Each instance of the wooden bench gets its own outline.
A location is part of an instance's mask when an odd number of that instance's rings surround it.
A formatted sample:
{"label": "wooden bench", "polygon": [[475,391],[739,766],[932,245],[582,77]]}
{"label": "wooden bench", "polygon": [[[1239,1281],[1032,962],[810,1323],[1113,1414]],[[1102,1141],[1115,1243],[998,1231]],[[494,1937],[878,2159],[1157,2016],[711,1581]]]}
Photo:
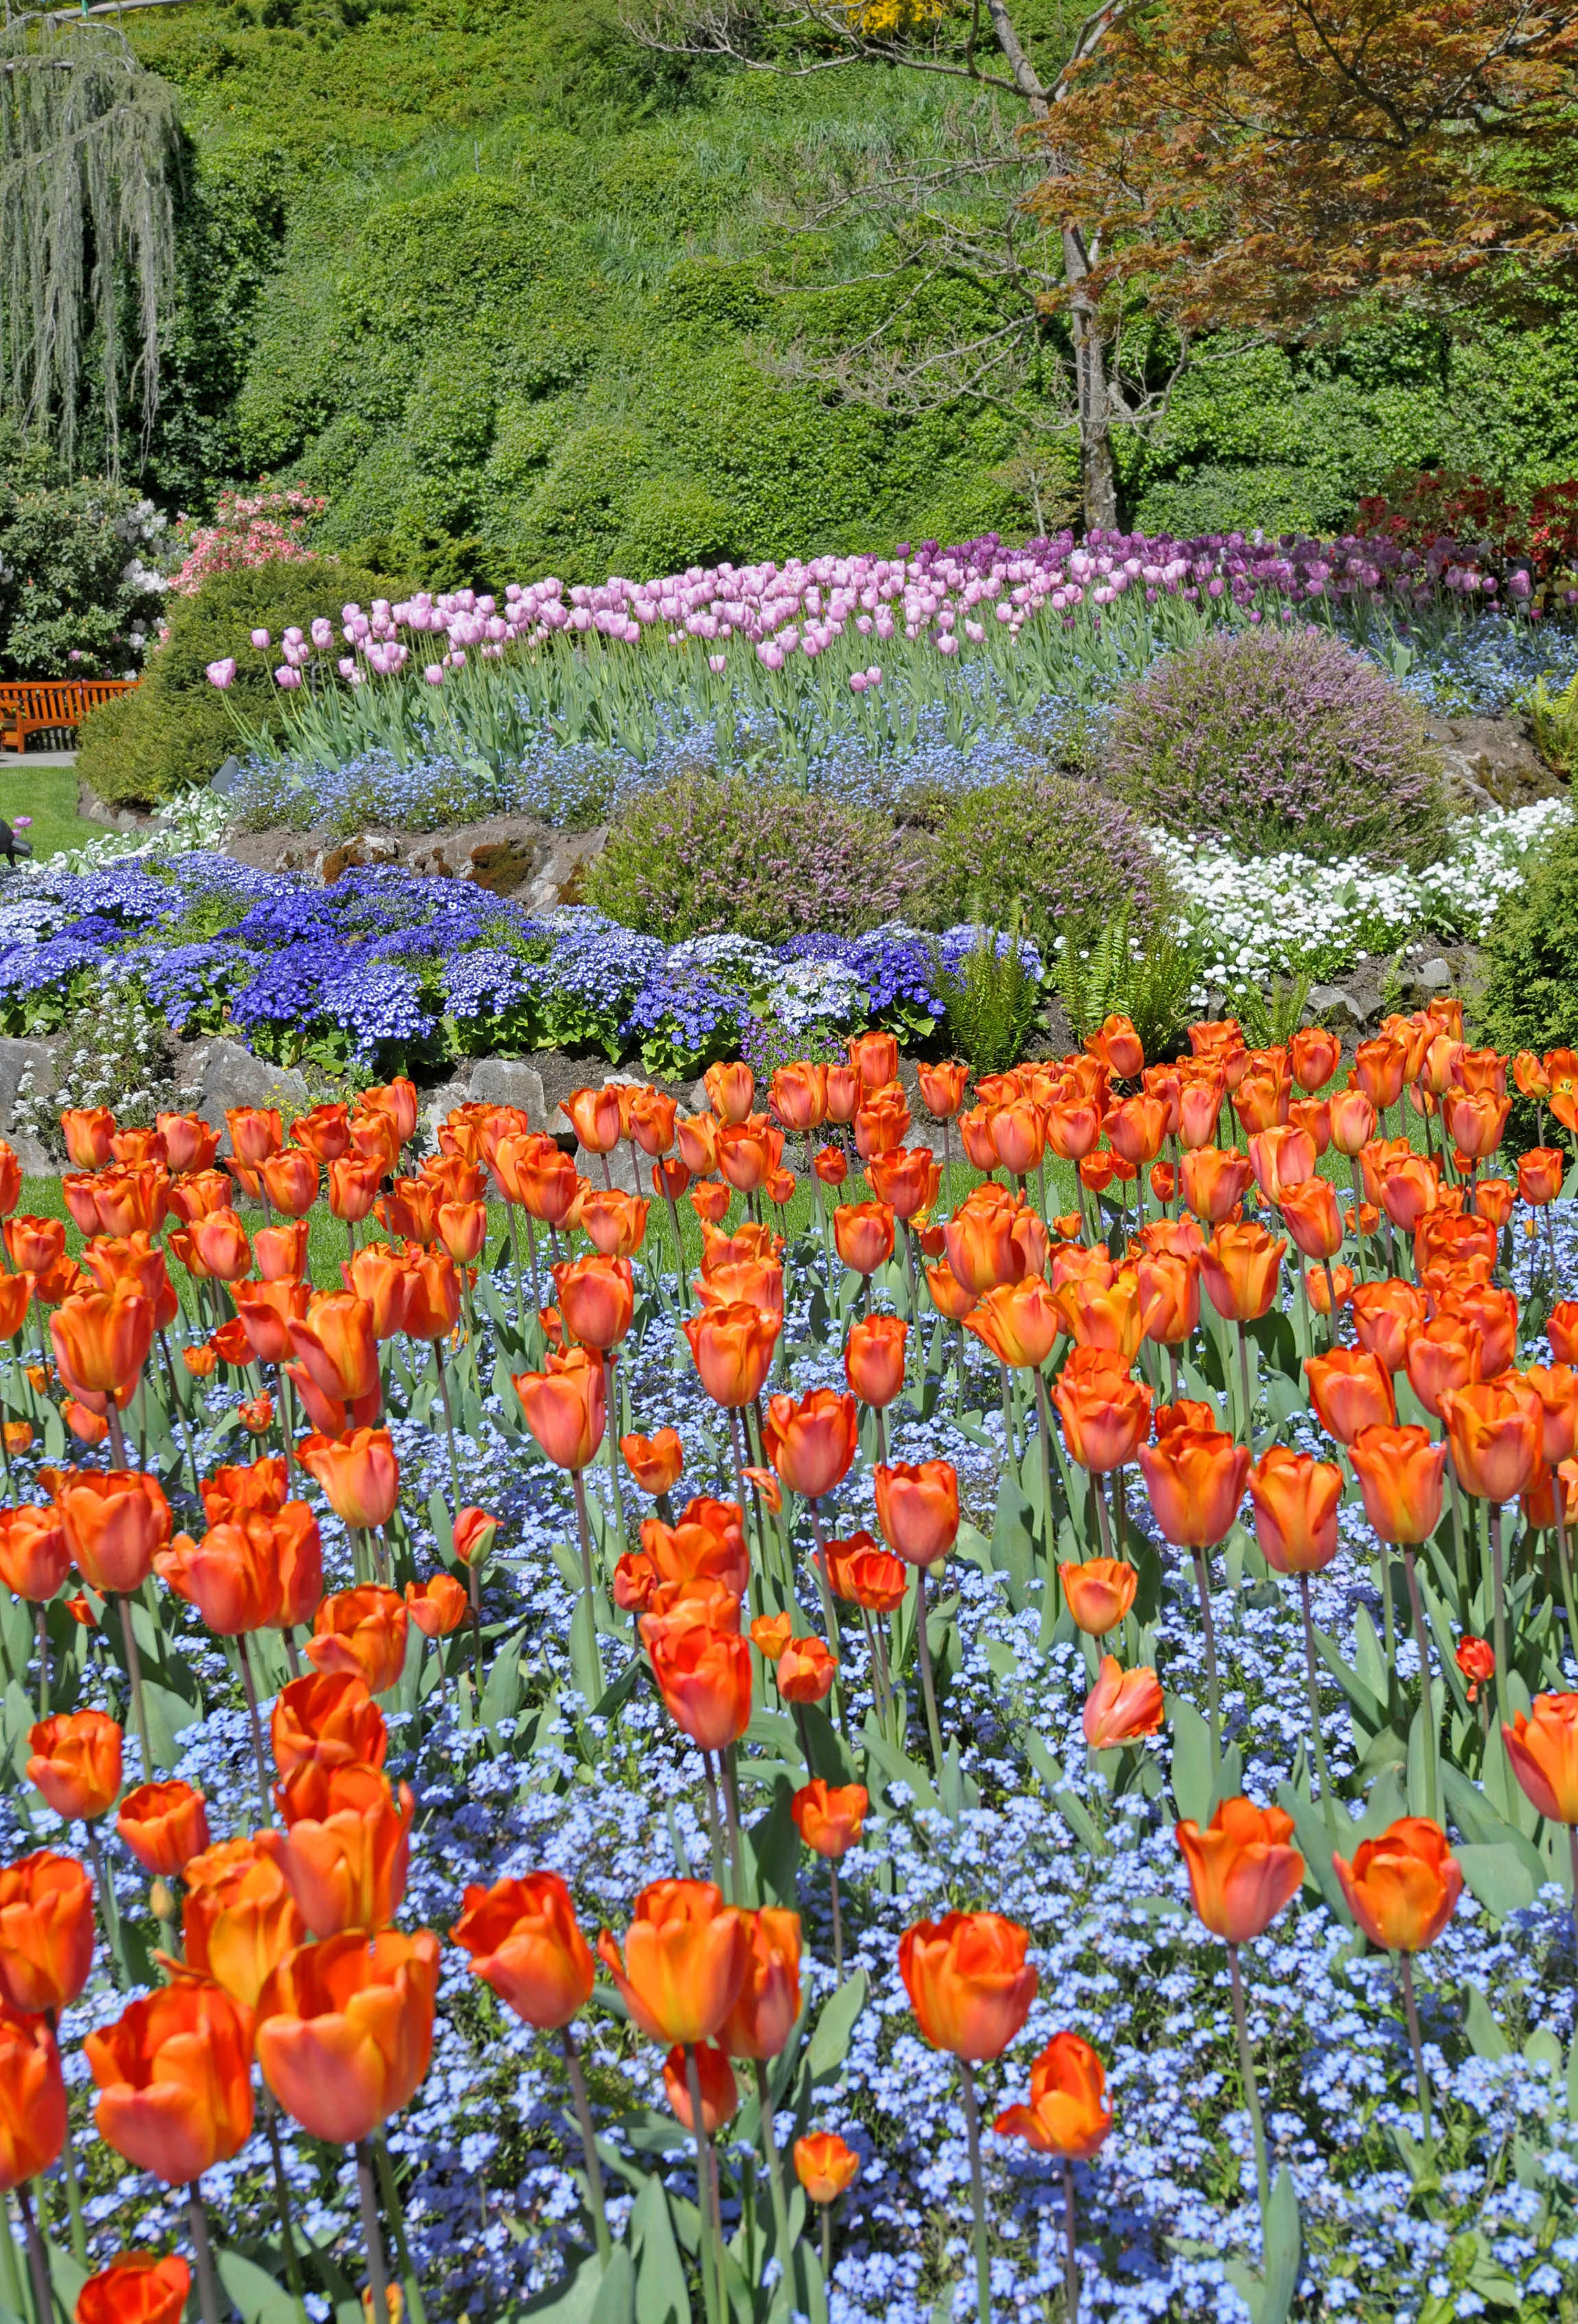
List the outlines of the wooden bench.
{"label": "wooden bench", "polygon": [[139,681],[93,678],[71,680],[0,680],[0,748],[23,752],[29,734],[75,733],[91,709],[130,690]]}

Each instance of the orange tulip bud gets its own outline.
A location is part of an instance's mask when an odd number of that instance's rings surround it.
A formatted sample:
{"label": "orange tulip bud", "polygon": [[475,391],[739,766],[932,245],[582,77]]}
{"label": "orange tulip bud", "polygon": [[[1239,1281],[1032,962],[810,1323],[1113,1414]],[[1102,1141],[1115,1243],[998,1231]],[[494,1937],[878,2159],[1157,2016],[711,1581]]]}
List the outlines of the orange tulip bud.
{"label": "orange tulip bud", "polygon": [[331,1767],[312,1759],[297,1766],[276,1794],[287,1830],[284,1835],[267,1830],[254,1836],[255,1850],[277,1865],[309,1931],[322,1939],[349,1929],[373,1930],[392,1923],[405,1892],[414,1800],[408,1786],[401,1784],[397,1799],[379,1769],[352,1765]]}
{"label": "orange tulip bud", "polygon": [[[452,1527],[453,1546],[457,1558],[468,1568],[479,1566],[486,1560],[501,1521],[475,1505],[463,1507],[457,1514]],[[656,1447],[669,1432],[660,1432],[659,1438],[653,1441]]]}
{"label": "orange tulip bud", "polygon": [[629,1259],[608,1259],[596,1253],[555,1267],[552,1272],[567,1331],[583,1345],[604,1351],[617,1346],[629,1332],[633,1314],[633,1277]]}
{"label": "orange tulip bud", "polygon": [[1058,1572],[1068,1610],[1076,1626],[1090,1636],[1101,1637],[1116,1628],[1132,1609],[1139,1584],[1135,1570],[1118,1560],[1102,1557],[1081,1563],[1060,1563]]}
{"label": "orange tulip bud", "polygon": [[800,2008],[799,1961],[801,1947],[800,1919],[797,1913],[770,1906],[741,1914],[746,1928],[745,1965],[741,1983],[730,2010],[717,2032],[718,2048],[731,2056],[765,2061],[780,2055],[793,2031]]}
{"label": "orange tulip bud", "polygon": [[774,1395],[768,1403],[764,1437],[765,1456],[785,1486],[806,1499],[816,1499],[837,1488],[848,1472],[858,1447],[858,1418],[854,1397],[819,1388],[798,1401],[788,1395]]}
{"label": "orange tulip bud", "polygon": [[547,1372],[511,1376],[527,1425],[549,1460],[561,1468],[578,1472],[590,1464],[602,1443],[606,1425],[606,1392],[602,1363],[578,1350],[572,1358],[556,1359]]}
{"label": "orange tulip bud", "polygon": [[852,1391],[871,1409],[884,1409],[901,1393],[905,1379],[908,1325],[900,1317],[870,1314],[853,1323],[844,1353],[844,1370]]}
{"label": "orange tulip bud", "polygon": [[1273,1571],[1285,1574],[1307,1574],[1322,1571],[1333,1561],[1338,1546],[1338,1515],[1343,1489],[1340,1468],[1276,1444],[1269,1448],[1249,1475],[1249,1489],[1254,1509],[1257,1540]]}
{"label": "orange tulip bud", "polygon": [[793,2151],[796,2173],[809,2202],[830,2206],[853,2183],[860,2170],[859,2157],[837,2134],[821,2132],[796,2140]]}
{"label": "orange tulip bud", "polygon": [[75,2324],[181,2324],[192,2277],[187,2262],[177,2254],[156,2257],[151,2253],[123,2252],[84,2284],[74,2307]]}
{"label": "orange tulip bud", "polygon": [[1429,1538],[1440,1518],[1447,1446],[1432,1443],[1428,1430],[1417,1425],[1398,1427],[1377,1425],[1364,1431],[1349,1447],[1349,1455],[1360,1485],[1368,1518],[1382,1541],[1414,1545]]}
{"label": "orange tulip bud", "polygon": [[68,2133],[67,2098],[55,2037],[43,2017],[0,2010],[0,2191],[5,2192],[47,2170],[60,2153]]}
{"label": "orange tulip bud", "polygon": [[425,1929],[410,1937],[387,1928],[369,1939],[359,1928],[297,1950],[281,1960],[265,1986],[257,2008],[256,2051],[264,2079],[280,2105],[313,2136],[336,2146],[359,2142],[407,2104],[424,2078],[430,2055],[439,1957],[438,1941]]}
{"label": "orange tulip bud", "polygon": [[319,1485],[335,1513],[348,1526],[372,1530],[389,1522],[397,1502],[400,1471],[389,1430],[362,1426],[336,1442],[317,1434],[308,1438],[298,1447],[298,1459]]}
{"label": "orange tulip bud", "polygon": [[147,1783],[124,1798],[116,1820],[115,1831],[147,1872],[165,1878],[180,1876],[188,1861],[210,1845],[204,1795],[182,1780]]}
{"label": "orange tulip bud", "polygon": [[867,1789],[859,1784],[830,1787],[817,1777],[796,1792],[791,1800],[791,1813],[802,1841],[817,1854],[834,1860],[841,1858],[860,1840],[870,1803]]}
{"label": "orange tulip bud", "polygon": [[115,1803],[121,1787],[123,1731],[118,1723],[100,1711],[88,1711],[54,1716],[34,1724],[30,1730],[30,1756],[26,1766],[27,1777],[55,1812],[69,1821],[96,1821]]}
{"label": "orange tulip bud", "polygon": [[1389,1374],[1378,1358],[1361,1349],[1336,1348],[1325,1356],[1306,1359],[1304,1367],[1314,1408],[1326,1432],[1344,1444],[1351,1444],[1364,1428],[1395,1425],[1396,1408]]}
{"label": "orange tulip bud", "polygon": [[182,1924],[186,1967],[198,1975],[210,1979],[250,2013],[254,2008],[268,1977],[290,1950],[306,1940],[307,1929],[280,1868],[247,1838],[210,1849],[187,1866]]}
{"label": "orange tulip bud", "polygon": [[1361,1841],[1350,1865],[1335,1851],[1332,1861],[1352,1914],[1365,1935],[1379,1947],[1408,1954],[1428,1948],[1445,1928],[1463,1887],[1463,1875],[1439,1825],[1423,1817],[1405,1817],[1393,1823],[1379,1839]]}
{"label": "orange tulip bud", "polygon": [[1305,1871],[1305,1858],[1287,1841],[1294,1828],[1292,1819],[1280,1809],[1262,1809],[1241,1796],[1219,1803],[1204,1832],[1192,1819],[1179,1822],[1175,1833],[1186,1860],[1195,1909],[1204,1925],[1229,1944],[1241,1944],[1262,1933],[1298,1889]]}
{"label": "orange tulip bud", "polygon": [[1159,1730],[1165,1712],[1162,1691],[1154,1670],[1143,1666],[1126,1672],[1113,1655],[1103,1657],[1097,1679],[1087,1695],[1083,1716],[1083,1729],[1087,1745],[1094,1750],[1114,1748]]}
{"label": "orange tulip bud", "polygon": [[128,2005],[115,2024],[87,2034],[83,2050],[100,2091],[93,2117],[102,2138],[133,2164],[171,2184],[187,2184],[238,2151],[250,2135],[254,2117],[247,2014],[216,1985],[184,1978]]}
{"label": "orange tulip bud", "polygon": [[314,1760],[328,1766],[362,1763],[382,1767],[387,1747],[387,1726],[358,1670],[339,1670],[307,1675],[291,1682],[276,1697],[271,1721],[271,1742],[281,1779],[304,1761]]}
{"label": "orange tulip bud", "polygon": [[1246,1222],[1220,1224],[1199,1257],[1206,1293],[1218,1314],[1231,1322],[1249,1322],[1267,1313],[1275,1299],[1281,1260],[1287,1248],[1286,1239],[1273,1239],[1262,1226]]}
{"label": "orange tulip bud", "polygon": [[842,1264],[867,1277],[891,1258],[894,1246],[894,1213],[886,1204],[876,1202],[841,1204],[832,1213],[835,1241]]}
{"label": "orange tulip bud", "polygon": [[918,1464],[892,1463],[877,1465],[873,1476],[878,1520],[889,1548],[907,1563],[927,1570],[946,1558],[956,1538],[960,1518],[956,1472],[952,1463],[937,1459]]}
{"label": "orange tulip bud", "polygon": [[731,1302],[685,1320],[683,1326],[702,1385],[712,1400],[726,1408],[739,1408],[752,1402],[765,1383],[781,1325],[781,1316],[747,1303]]}
{"label": "orange tulip bud", "polygon": [[1131,1377],[1121,1356],[1099,1348],[1075,1348],[1050,1392],[1061,1419],[1069,1458],[1094,1473],[1106,1473],[1131,1461],[1150,1431],[1151,1391]]}
{"label": "orange tulip bud", "polygon": [[1217,1429],[1173,1427],[1156,1445],[1140,1447],[1138,1456],[1153,1510],[1165,1538],[1177,1545],[1193,1549],[1213,1547],[1223,1538],[1237,1517],[1251,1458],[1250,1452]]}
{"label": "orange tulip bud", "polygon": [[623,1132],[620,1094],[616,1085],[600,1088],[585,1087],[573,1092],[557,1109],[569,1120],[582,1147],[594,1155],[606,1155],[615,1148]]}
{"label": "orange tulip bud", "polygon": [[394,1591],[368,1583],[325,1597],[313,1619],[313,1636],[307,1643],[307,1658],[320,1675],[346,1672],[361,1679],[372,1694],[384,1693],[398,1683],[404,1670],[409,1617],[403,1599]]}
{"label": "orange tulip bud", "polygon": [[1067,2031],[1056,2034],[1031,2066],[1029,2104],[1012,2106],[996,2117],[993,2127],[998,2135],[1022,2137],[1033,2150],[1069,2160],[1091,2160],[1112,2127],[1112,2107],[1105,2095],[1104,2071],[1099,2055],[1080,2036]]}
{"label": "orange tulip bud", "polygon": [[0,2000],[7,2008],[25,2014],[58,2011],[78,1999],[91,1969],[95,1933],[92,1888],[85,1869],[72,1858],[45,1850],[33,1853],[0,1870]]}
{"label": "orange tulip bud", "polygon": [[922,2034],[932,2046],[974,2062],[998,2057],[1021,2029],[1038,1990],[1038,1972],[1026,1960],[1028,1931],[996,1914],[949,1912],[940,1923],[918,1922],[903,1932],[899,1948],[899,1967]]}
{"label": "orange tulip bud", "polygon": [[1444,1392],[1440,1403],[1458,1482],[1467,1493],[1499,1505],[1527,1489],[1542,1459],[1545,1413],[1538,1395],[1518,1375],[1511,1375]]}
{"label": "orange tulip bud", "polygon": [[778,1661],[777,1683],[780,1696],[789,1703],[821,1702],[829,1692],[837,1676],[838,1664],[823,1641],[813,1637],[791,1640]]}
{"label": "orange tulip bud", "polygon": [[1066,1327],[1063,1311],[1042,1277],[1028,1275],[1020,1280],[1001,1283],[983,1294],[964,1322],[964,1329],[981,1341],[1000,1363],[1014,1368],[1038,1369],[1045,1363]]}
{"label": "orange tulip bud", "polygon": [[18,1597],[42,1605],[54,1596],[65,1580],[70,1563],[70,1554],[59,1512],[55,1508],[27,1505],[0,1509],[0,1581]]}
{"label": "orange tulip bud", "polygon": [[441,1572],[422,1583],[407,1582],[404,1596],[410,1618],[424,1637],[430,1640],[450,1636],[466,1618],[469,1602],[466,1588],[451,1574]]}
{"label": "orange tulip bud", "polygon": [[743,1637],[700,1624],[648,1639],[652,1672],[674,1723],[704,1751],[722,1749],[738,1740],[749,1722],[752,1711],[752,1676],[749,1648]]}
{"label": "orange tulip bud", "polygon": [[696,2127],[690,2082],[693,2066],[700,2101],[703,2133],[714,2138],[736,2111],[739,2101],[738,2085],[729,2058],[723,2048],[707,2042],[692,2045],[675,2045],[665,2058],[663,2071],[664,2091],[672,2110],[684,2129],[695,2135]]}
{"label": "orange tulip bud", "polygon": [[665,2044],[697,2044],[715,2034],[730,2012],[746,1973],[749,1936],[744,1914],[724,1904],[720,1891],[709,1882],[666,1879],[646,1886],[636,1897],[623,1957],[609,1930],[601,1931],[595,1950],[612,1977],[635,2024],[650,2038]]}
{"label": "orange tulip bud", "polygon": [[466,1886],[462,1915],[450,1932],[452,1941],[471,1956],[471,1968],[526,2024],[546,2031],[566,2026],[590,1999],[595,1980],[595,1962],[576,1919],[568,1888],[557,1874],[541,1870],[519,1878],[502,1878],[490,1888]]}

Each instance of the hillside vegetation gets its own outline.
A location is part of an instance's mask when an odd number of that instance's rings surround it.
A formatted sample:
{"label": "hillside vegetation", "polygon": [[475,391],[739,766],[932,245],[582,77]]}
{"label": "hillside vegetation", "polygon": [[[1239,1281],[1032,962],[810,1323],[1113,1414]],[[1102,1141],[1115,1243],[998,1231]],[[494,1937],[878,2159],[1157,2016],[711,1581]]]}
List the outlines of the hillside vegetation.
{"label": "hillside vegetation", "polygon": [[[957,275],[918,288],[872,226],[802,231],[791,198],[805,157],[840,149],[881,164],[934,142],[956,86],[854,70],[795,82],[677,66],[631,44],[606,0],[241,0],[156,10],[125,21],[141,56],[176,86],[191,151],[180,312],[153,462],[161,496],[198,508],[221,482],[268,474],[329,494],[322,545],[363,564],[443,584],[557,570],[571,580],[672,569],[694,562],[1027,530],[1072,512],[1072,447],[1025,480],[1051,412],[1028,390],[1010,406],[896,416],[776,374],[787,349],[835,359],[909,297],[903,328],[918,336],[975,328],[994,315],[995,289]],[[1433,328],[1394,327],[1316,351],[1205,349],[1151,438],[1123,438],[1125,517],[1147,528],[1333,527],[1392,468],[1445,460],[1521,482],[1578,468],[1578,318],[1552,309],[1542,326],[1454,345]],[[1077,12],[1037,0],[1022,20],[1050,63]]]}

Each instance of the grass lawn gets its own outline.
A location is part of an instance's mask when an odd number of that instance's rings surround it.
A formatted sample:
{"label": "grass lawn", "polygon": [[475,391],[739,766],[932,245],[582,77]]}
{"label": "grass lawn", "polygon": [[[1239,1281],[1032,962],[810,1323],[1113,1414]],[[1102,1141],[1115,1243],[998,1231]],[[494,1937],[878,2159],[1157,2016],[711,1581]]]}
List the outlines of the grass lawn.
{"label": "grass lawn", "polygon": [[14,825],[18,815],[32,816],[32,829],[23,835],[30,840],[36,856],[42,857],[78,847],[104,835],[105,826],[81,818],[77,812],[77,779],[74,766],[44,763],[41,754],[6,752],[0,753],[0,815]]}

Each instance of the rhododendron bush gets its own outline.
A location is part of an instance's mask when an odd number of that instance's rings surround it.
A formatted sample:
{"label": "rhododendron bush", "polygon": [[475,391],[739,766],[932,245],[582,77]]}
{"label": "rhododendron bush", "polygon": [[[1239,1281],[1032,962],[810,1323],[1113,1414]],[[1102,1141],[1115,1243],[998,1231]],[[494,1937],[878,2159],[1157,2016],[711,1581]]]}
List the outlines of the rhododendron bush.
{"label": "rhododendron bush", "polygon": [[[1162,1063],[1113,1015],[1074,1053],[979,1079],[867,1028],[833,1062],[714,1063],[691,1110],[639,1080],[578,1088],[546,1133],[509,1105],[460,1103],[427,1131],[403,1077],[290,1118],[259,1106],[125,1128],[103,1107],[64,1111],[66,1220],[32,1213],[15,1155],[0,1148],[3,1756],[0,1800],[0,2301],[16,2317],[259,2319],[700,2318],[1252,2318],[1561,2314],[1578,2291],[1573,2112],[1578,1812],[1578,1281],[1573,1218],[1578,1056],[1487,1050],[1443,1000],[1344,1051],[1318,1026],[1261,1050],[1217,1017]],[[1503,1141],[1519,1093],[1539,1141],[1514,1159]]]}

